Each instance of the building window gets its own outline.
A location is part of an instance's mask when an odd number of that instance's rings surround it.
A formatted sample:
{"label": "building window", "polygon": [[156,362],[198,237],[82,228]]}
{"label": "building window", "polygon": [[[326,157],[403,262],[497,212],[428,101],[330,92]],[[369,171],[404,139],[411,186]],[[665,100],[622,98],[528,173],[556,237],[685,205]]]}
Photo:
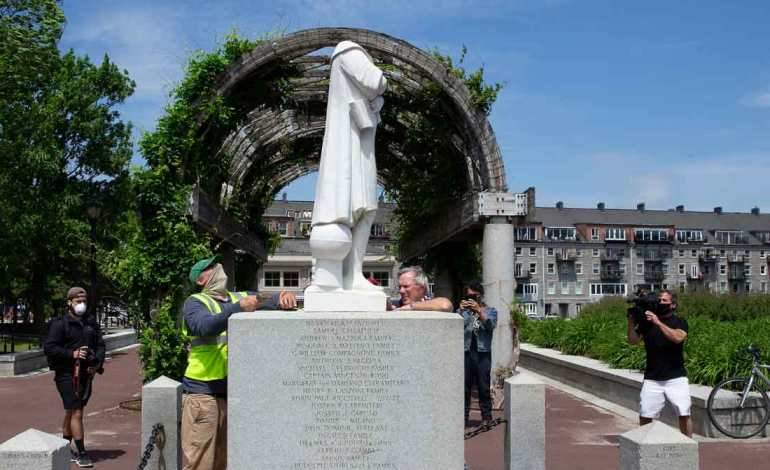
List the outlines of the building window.
{"label": "building window", "polygon": [[310,235],[311,229],[311,223],[309,222],[301,222],[300,225],[300,232],[303,237],[307,237]]}
{"label": "building window", "polygon": [[581,281],[577,281],[575,284],[575,294],[578,295],[582,295],[583,293],[583,282]]}
{"label": "building window", "polygon": [[635,231],[635,241],[664,242],[668,241],[668,229],[643,229],[637,228]]}
{"label": "building window", "polygon": [[592,227],[591,230],[591,240],[599,240],[599,228],[597,227]]}
{"label": "building window", "polygon": [[745,285],[745,289],[747,293],[750,293],[751,291],[751,282],[747,281]]}
{"label": "building window", "polygon": [[575,263],[575,272],[578,276],[579,275],[583,274],[583,263]]}
{"label": "building window", "polygon": [[722,293],[726,293],[727,291],[727,282],[725,281],[721,281],[720,283],[719,292]]}
{"label": "building window", "polygon": [[576,240],[576,229],[572,227],[546,227],[545,230],[545,238],[548,240],[556,240],[560,241],[567,240]]}
{"label": "building window", "polygon": [[664,274],[668,274],[669,272],[669,264],[667,263],[662,263],[662,271]]}
{"label": "building window", "polygon": [[696,258],[697,258],[698,254],[698,250],[694,249],[695,250],[691,250],[691,257]]}
{"label": "building window", "polygon": [[690,276],[693,278],[697,278],[699,277],[699,273],[698,266],[697,264],[691,264],[690,267]]}
{"label": "building window", "polygon": [[554,248],[549,248],[551,247],[547,248],[547,256],[553,256],[554,254]]}
{"label": "building window", "polygon": [[725,256],[726,258],[726,250],[724,249],[720,249],[720,257],[724,258]]}
{"label": "building window", "polygon": [[547,284],[547,293],[550,295],[555,295],[556,291],[556,282],[554,281],[548,281]]}
{"label": "building window", "polygon": [[590,286],[590,295],[598,296],[601,295],[615,295],[622,296],[626,295],[626,284],[620,283],[591,283]]}
{"label": "building window", "polygon": [[719,267],[719,274],[722,275],[726,275],[726,265],[724,264],[720,264]]}
{"label": "building window", "polygon": [[548,263],[547,266],[547,273],[550,274],[554,274],[555,272],[555,267],[554,263]]}
{"label": "building window", "polygon": [[382,237],[385,235],[385,231],[384,226],[383,224],[376,223],[371,226],[370,233],[371,237]]}
{"label": "building window", "polygon": [[758,240],[759,240],[763,243],[770,243],[770,232],[766,231],[757,231],[759,232],[754,232],[754,234]]}
{"label": "building window", "polygon": [[596,248],[593,248],[592,251],[592,256],[595,257],[599,257],[600,255],[600,249]]}
{"label": "building window", "polygon": [[522,255],[522,247],[518,246],[520,247],[515,247],[515,255],[520,256]]}
{"label": "building window", "polygon": [[515,263],[514,268],[514,277],[521,277],[522,271],[522,264],[520,263]]}
{"label": "building window", "polygon": [[685,265],[683,264],[679,264],[678,267],[678,274],[683,275],[685,274]]}
{"label": "building window", "polygon": [[677,241],[681,243],[696,242],[703,242],[703,230],[677,230],[676,235]]}
{"label": "building window", "polygon": [[377,281],[381,287],[390,287],[390,273],[387,271],[372,271],[370,272],[364,272],[363,275],[368,279],[373,279]]}
{"label": "building window", "polygon": [[743,231],[715,231],[715,238],[718,244],[744,244],[748,242],[747,238]]}
{"label": "building window", "polygon": [[683,249],[679,249],[678,252],[678,256],[680,257],[684,257],[685,255],[685,250]]}
{"label": "building window", "polygon": [[679,290],[680,292],[684,292],[686,288],[686,283],[684,282],[680,282],[679,285]]}
{"label": "building window", "polygon": [[560,284],[560,291],[562,295],[568,295],[569,293],[569,282],[565,281],[561,281]]}
{"label": "building window", "polygon": [[537,304],[535,303],[524,303],[520,305],[524,306],[523,307],[523,312],[528,316],[536,316],[537,314]]}
{"label": "building window", "polygon": [[295,271],[284,271],[283,274],[283,287],[299,287],[299,272]]}
{"label": "building window", "polygon": [[287,223],[285,222],[278,222],[277,225],[277,233],[281,235],[282,236],[287,236],[288,234],[287,227]]}
{"label": "building window", "polygon": [[537,254],[537,248],[535,247],[530,247],[529,250],[529,256],[536,256]]}
{"label": "building window", "polygon": [[580,314],[582,310],[582,304],[578,303],[576,303],[575,306],[576,314]]}
{"label": "building window", "polygon": [[624,263],[620,263],[619,266],[619,272],[624,275],[625,275],[626,271],[626,264]]}
{"label": "building window", "polygon": [[598,263],[592,263],[592,274],[599,274],[600,272],[600,264]]}
{"label": "building window", "polygon": [[636,266],[636,274],[639,275],[643,275],[644,273],[644,263],[637,263]]}
{"label": "building window", "polygon": [[264,271],[264,283],[265,287],[280,287],[281,274],[280,271]]}
{"label": "building window", "polygon": [[614,227],[616,228],[607,228],[605,232],[605,240],[612,241],[625,241],[626,239],[625,228],[620,228]]}
{"label": "building window", "polygon": [[531,296],[534,298],[537,298],[538,290],[538,284],[534,283],[525,283],[527,284],[522,284],[522,292],[524,295]]}
{"label": "building window", "polygon": [[534,275],[537,274],[537,264],[535,263],[530,263],[529,266],[529,270],[530,274]]}
{"label": "building window", "polygon": [[765,250],[760,250],[760,258],[766,258],[766,254]]}
{"label": "building window", "polygon": [[767,275],[767,266],[763,264],[761,265],[760,266],[760,275]]}
{"label": "building window", "polygon": [[760,285],[760,291],[763,293],[767,293],[767,282],[761,282]]}
{"label": "building window", "polygon": [[751,276],[751,265],[749,264],[745,264],[744,267],[744,275],[747,276]]}
{"label": "building window", "polygon": [[524,227],[516,227],[514,234],[515,234],[515,240],[520,240],[537,241],[537,227],[532,227],[526,226]]}

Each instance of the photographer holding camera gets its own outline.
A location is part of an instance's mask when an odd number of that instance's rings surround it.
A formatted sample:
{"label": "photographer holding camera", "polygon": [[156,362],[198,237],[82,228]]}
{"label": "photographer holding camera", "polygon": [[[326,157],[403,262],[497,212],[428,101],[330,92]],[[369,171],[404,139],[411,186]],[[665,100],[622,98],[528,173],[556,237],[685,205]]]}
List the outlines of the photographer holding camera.
{"label": "photographer holding camera", "polygon": [[646,356],[646,364],[642,389],[640,395],[640,425],[644,425],[659,417],[667,399],[678,413],[680,431],[688,437],[692,437],[692,424],[690,416],[691,400],[687,375],[684,365],[683,346],[688,334],[688,325],[686,321],[675,314],[677,297],[670,290],[662,290],[659,295],[656,302],[654,298],[650,299],[650,294],[640,294],[634,300],[635,306],[629,309],[628,316],[627,338],[629,343],[634,344],[644,341]]}
{"label": "photographer holding camera", "polygon": [[80,287],[74,287],[68,290],[67,301],[67,314],[51,320],[44,348],[51,369],[55,372],[54,380],[64,406],[65,414],[62,426],[62,437],[70,442],[74,439],[77,451],[70,448],[71,460],[81,467],[92,467],[93,463],[86,452],[84,442],[83,410],[91,396],[93,376],[97,373],[102,373],[105,356],[105,346],[99,325],[87,316],[86,291]]}
{"label": "photographer holding camera", "polygon": [[493,332],[497,322],[497,312],[495,308],[486,306],[482,298],[484,289],[480,282],[470,282],[466,289],[458,311],[463,317],[464,321],[465,378],[465,426],[469,426],[469,415],[471,399],[471,390],[474,382],[477,386],[482,420],[482,425],[487,425],[492,419],[492,402],[490,390],[491,360],[491,347]]}

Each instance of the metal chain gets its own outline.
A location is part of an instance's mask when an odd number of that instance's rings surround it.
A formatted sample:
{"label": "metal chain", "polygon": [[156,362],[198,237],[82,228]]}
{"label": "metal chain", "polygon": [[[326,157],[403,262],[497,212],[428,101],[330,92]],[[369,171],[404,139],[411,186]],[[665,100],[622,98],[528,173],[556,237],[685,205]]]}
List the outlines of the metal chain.
{"label": "metal chain", "polygon": [[501,424],[507,423],[506,419],[499,417],[489,421],[488,424],[484,424],[472,430],[465,433],[463,438],[466,440],[470,439],[480,434],[490,431],[497,426]]}
{"label": "metal chain", "polygon": [[163,424],[157,422],[153,427],[149,438],[139,464],[136,470],[144,470],[148,463],[153,450],[155,447],[162,448],[165,443],[165,433]]}

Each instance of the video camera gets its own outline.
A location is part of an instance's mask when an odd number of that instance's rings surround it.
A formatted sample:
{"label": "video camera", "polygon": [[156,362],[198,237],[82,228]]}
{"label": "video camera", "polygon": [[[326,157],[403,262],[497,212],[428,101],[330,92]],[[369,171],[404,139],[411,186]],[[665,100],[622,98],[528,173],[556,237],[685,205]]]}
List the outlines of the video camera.
{"label": "video camera", "polygon": [[653,292],[648,292],[643,290],[639,290],[634,297],[629,298],[627,302],[632,305],[627,310],[628,315],[632,317],[636,325],[643,329],[649,327],[650,322],[646,317],[645,312],[650,311],[658,315],[664,313],[657,295]]}

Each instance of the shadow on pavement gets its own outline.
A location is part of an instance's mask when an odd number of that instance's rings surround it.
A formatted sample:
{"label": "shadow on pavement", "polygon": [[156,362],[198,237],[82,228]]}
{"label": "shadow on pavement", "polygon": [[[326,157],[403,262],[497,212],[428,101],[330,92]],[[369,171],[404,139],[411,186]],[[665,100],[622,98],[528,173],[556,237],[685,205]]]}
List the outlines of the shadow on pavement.
{"label": "shadow on pavement", "polygon": [[109,449],[89,449],[88,452],[89,455],[94,462],[99,462],[107,460],[112,460],[117,458],[127,453],[123,450],[117,449],[113,450]]}

